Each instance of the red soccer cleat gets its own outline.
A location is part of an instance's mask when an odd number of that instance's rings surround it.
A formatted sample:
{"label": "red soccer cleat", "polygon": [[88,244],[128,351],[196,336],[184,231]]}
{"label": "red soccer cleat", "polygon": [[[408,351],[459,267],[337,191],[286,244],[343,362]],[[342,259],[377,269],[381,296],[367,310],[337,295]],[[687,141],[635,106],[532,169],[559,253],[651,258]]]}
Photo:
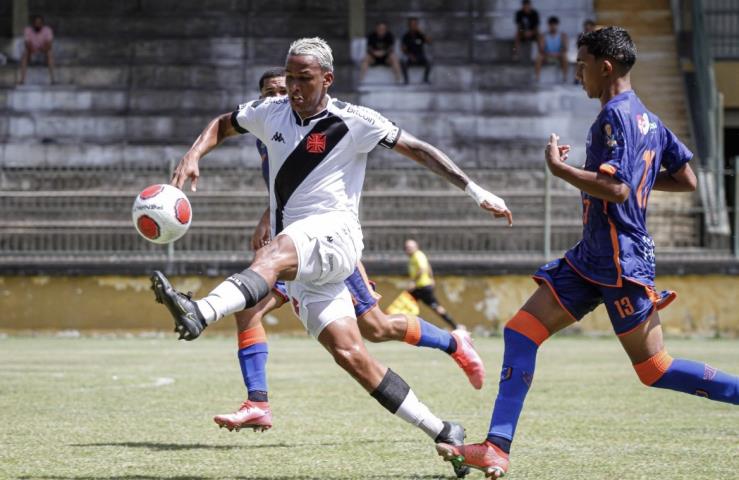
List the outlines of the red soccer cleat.
{"label": "red soccer cleat", "polygon": [[476,351],[470,335],[466,330],[456,329],[451,334],[454,338],[457,344],[457,348],[455,352],[451,354],[456,363],[463,369],[473,387],[478,390],[482,388],[485,375],[485,368],[482,359]]}
{"label": "red soccer cleat", "polygon": [[264,431],[272,428],[272,419],[270,407],[268,402],[253,402],[248,400],[241,405],[237,412],[229,414],[216,415],[213,420],[222,428],[224,427],[231,431],[235,430],[238,431],[243,428],[251,428],[255,431]]}
{"label": "red soccer cleat", "polygon": [[486,478],[501,478],[507,473],[509,466],[509,455],[496,446],[486,440],[482,443],[457,446],[441,443],[436,445],[437,452],[443,457],[445,461],[449,461],[455,464],[465,465],[483,471]]}

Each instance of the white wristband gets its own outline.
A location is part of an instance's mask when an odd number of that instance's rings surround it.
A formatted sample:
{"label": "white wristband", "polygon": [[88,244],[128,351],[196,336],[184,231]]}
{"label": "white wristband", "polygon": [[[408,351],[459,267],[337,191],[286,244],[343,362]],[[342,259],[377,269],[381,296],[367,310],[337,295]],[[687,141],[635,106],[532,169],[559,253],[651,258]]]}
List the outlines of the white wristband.
{"label": "white wristband", "polygon": [[479,185],[471,181],[466,185],[465,191],[469,196],[473,198],[478,205],[482,205],[482,203],[486,201],[494,207],[498,209],[508,209],[503,199],[479,186]]}

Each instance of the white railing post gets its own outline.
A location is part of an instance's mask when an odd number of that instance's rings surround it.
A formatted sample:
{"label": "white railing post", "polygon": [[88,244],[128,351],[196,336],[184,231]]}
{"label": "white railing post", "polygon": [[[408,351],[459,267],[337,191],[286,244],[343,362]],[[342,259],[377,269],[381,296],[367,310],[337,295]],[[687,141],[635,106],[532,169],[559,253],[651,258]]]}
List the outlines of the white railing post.
{"label": "white railing post", "polygon": [[545,164],[544,205],[544,249],[543,253],[546,260],[548,261],[551,257],[551,182],[551,173]]}

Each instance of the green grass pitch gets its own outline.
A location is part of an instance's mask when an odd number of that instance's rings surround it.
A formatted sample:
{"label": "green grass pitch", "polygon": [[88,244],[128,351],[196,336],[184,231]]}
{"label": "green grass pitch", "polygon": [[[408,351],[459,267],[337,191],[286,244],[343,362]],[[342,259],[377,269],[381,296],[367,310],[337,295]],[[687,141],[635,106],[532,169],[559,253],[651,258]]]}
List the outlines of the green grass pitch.
{"label": "green grass pitch", "polygon": [[[234,410],[245,396],[235,354],[235,338],[206,337],[188,344],[169,338],[0,338],[0,478],[72,480],[101,479],[427,479],[452,477],[450,466],[437,457],[431,441],[419,431],[387,413],[335,364],[315,341],[301,337],[270,338],[269,385],[274,418],[274,429],[264,433],[222,431],[211,421],[214,414]],[[686,395],[646,388],[639,383],[615,338],[552,338],[540,350],[536,378],[523,413],[513,451],[510,479],[737,479],[739,468],[739,408]],[[445,354],[396,343],[369,346],[378,359],[401,374],[433,411],[444,418],[463,422],[470,441],[480,441],[486,433],[502,355],[501,338],[477,339],[477,343],[489,373],[483,391],[474,391],[454,363]],[[739,341],[670,339],[667,343],[671,355],[704,360],[719,368],[739,373]],[[468,478],[480,479],[483,475],[475,470]]]}

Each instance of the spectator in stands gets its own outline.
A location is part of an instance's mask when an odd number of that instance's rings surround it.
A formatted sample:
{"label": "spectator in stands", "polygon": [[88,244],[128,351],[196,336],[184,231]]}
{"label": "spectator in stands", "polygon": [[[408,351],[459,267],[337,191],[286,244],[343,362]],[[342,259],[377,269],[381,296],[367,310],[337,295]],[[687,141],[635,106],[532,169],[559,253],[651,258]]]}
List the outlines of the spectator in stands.
{"label": "spectator in stands", "polygon": [[361,64],[360,77],[361,82],[364,78],[369,66],[384,65],[388,65],[392,68],[396,82],[400,83],[401,73],[401,67],[397,56],[394,51],[395,39],[393,34],[388,30],[387,25],[383,22],[378,22],[373,30],[367,37],[367,53]]}
{"label": "spectator in stands", "polygon": [[425,45],[431,44],[431,38],[423,33],[420,29],[419,24],[419,19],[415,17],[408,18],[408,30],[403,36],[401,45],[404,57],[401,63],[402,67],[405,85],[409,83],[408,72],[408,66],[424,66],[424,83],[430,83],[429,76],[431,68],[431,64],[425,52]]}
{"label": "spectator in stands", "polygon": [[587,33],[594,31],[596,28],[596,22],[591,19],[586,19],[583,24],[583,32],[579,35],[581,36]]}
{"label": "spectator in stands", "polygon": [[517,31],[514,40],[513,60],[518,60],[522,43],[534,42],[538,42],[539,36],[539,14],[532,6],[530,0],[523,0],[521,9],[516,12],[515,17],[515,22],[517,27]]}
{"label": "spectator in stands", "polygon": [[420,250],[417,242],[412,239],[407,239],[404,245],[404,250],[409,258],[408,269],[411,280],[410,284],[409,293],[415,299],[424,303],[429,307],[447,323],[453,331],[459,327],[440,303],[435,296],[434,289],[435,284],[432,269],[426,255]]}
{"label": "spectator in stands", "polygon": [[27,67],[30,62],[35,61],[41,57],[45,57],[49,72],[50,82],[54,84],[54,65],[52,52],[53,32],[51,28],[44,24],[44,18],[40,15],[33,15],[31,18],[31,25],[26,27],[24,31],[24,40],[25,48],[21,59],[19,84],[25,83]]}
{"label": "spectator in stands", "polygon": [[567,45],[568,39],[566,33],[559,31],[559,19],[555,16],[550,16],[547,21],[548,27],[547,33],[541,36],[539,42],[539,50],[535,64],[536,81],[540,81],[542,65],[546,62],[555,62],[559,63],[562,71],[562,81],[567,82],[568,59],[567,56]]}

